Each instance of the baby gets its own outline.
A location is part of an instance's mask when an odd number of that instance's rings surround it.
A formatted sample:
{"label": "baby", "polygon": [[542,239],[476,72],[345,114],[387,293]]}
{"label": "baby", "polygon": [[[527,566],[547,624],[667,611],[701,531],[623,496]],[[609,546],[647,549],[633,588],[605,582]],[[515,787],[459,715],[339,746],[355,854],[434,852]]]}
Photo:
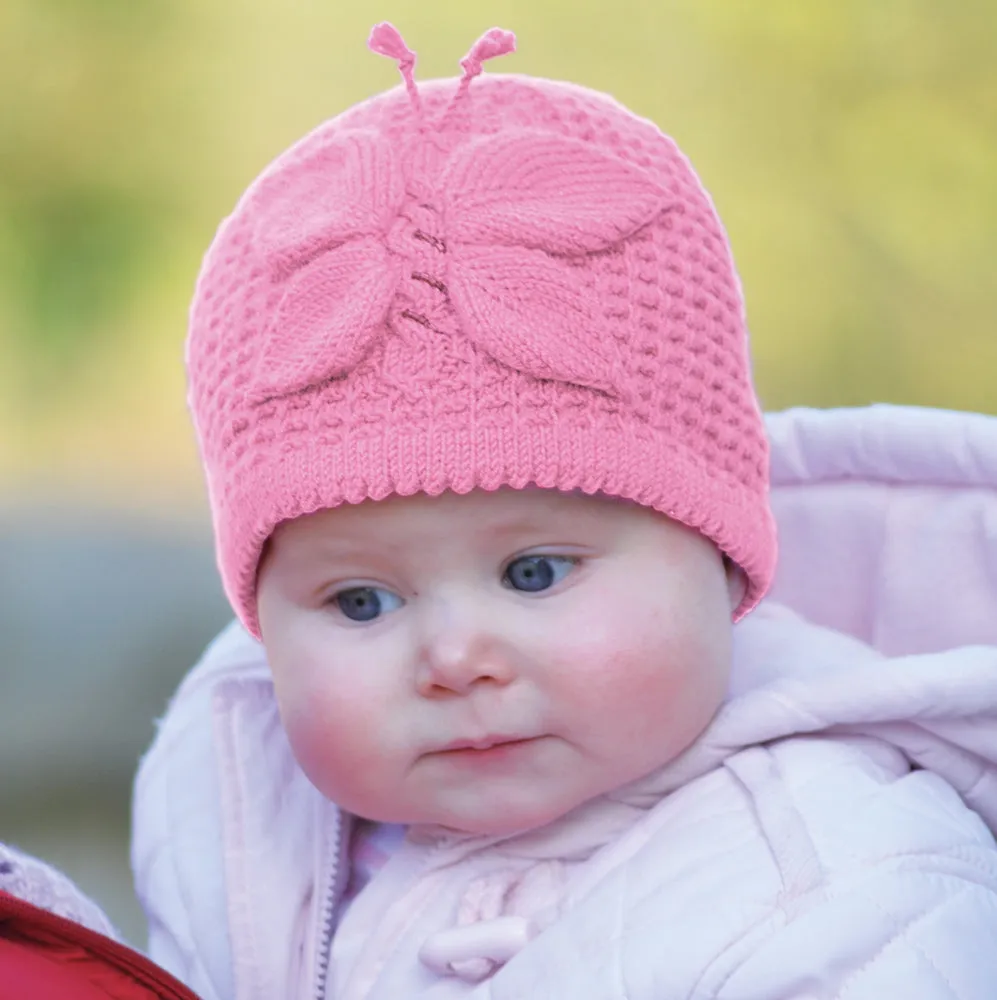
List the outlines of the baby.
{"label": "baby", "polygon": [[380,24],[369,45],[398,62],[405,83],[326,122],[279,158],[248,190],[208,251],[193,303],[187,355],[191,405],[207,475],[222,579],[240,621],[217,640],[177,693],[136,782],[134,867],[150,925],[150,955],[208,1000],[396,1000],[400,998],[841,1000],[994,1000],[997,983],[997,679],[997,647],[957,642],[890,659],[857,638],[812,624],[770,602],[749,616],[772,585],[777,560],[767,433],[751,383],[742,295],[722,226],[702,185],[671,139],[609,98],[572,84],[481,73],[483,61],[512,50],[512,35],[493,28],[463,58],[461,79],[415,82],[415,57],[392,26]]}

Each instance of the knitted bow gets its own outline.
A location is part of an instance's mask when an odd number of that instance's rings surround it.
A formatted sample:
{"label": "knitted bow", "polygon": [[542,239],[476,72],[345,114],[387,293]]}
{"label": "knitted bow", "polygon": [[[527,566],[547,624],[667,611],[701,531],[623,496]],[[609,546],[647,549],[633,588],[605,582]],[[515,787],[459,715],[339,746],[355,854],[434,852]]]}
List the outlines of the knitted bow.
{"label": "knitted bow", "polygon": [[[490,357],[519,372],[617,393],[615,346],[600,327],[600,310],[577,259],[612,247],[655,218],[668,204],[668,194],[640,168],[580,141],[528,129],[471,139],[453,154],[440,177],[435,202],[441,218],[440,273],[432,276],[449,300],[463,334]],[[378,132],[341,132],[295,167],[296,183],[276,188],[266,228],[273,276],[286,287],[267,331],[251,392],[259,400],[298,391],[350,373],[386,332],[392,303],[411,262],[386,238],[406,199],[404,173],[392,147]]]}

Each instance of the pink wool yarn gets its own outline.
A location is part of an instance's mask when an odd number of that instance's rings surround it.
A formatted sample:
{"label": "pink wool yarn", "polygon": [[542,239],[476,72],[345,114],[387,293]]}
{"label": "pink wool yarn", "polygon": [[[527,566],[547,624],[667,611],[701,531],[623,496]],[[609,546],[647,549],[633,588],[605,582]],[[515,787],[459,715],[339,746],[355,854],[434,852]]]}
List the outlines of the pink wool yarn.
{"label": "pink wool yarn", "polygon": [[607,96],[576,85],[516,75],[480,75],[483,61],[514,49],[512,33],[491,29],[462,60],[463,77],[416,84],[414,55],[391,24],[373,30],[369,47],[398,61],[405,84],[360,104],[315,129],[278,158],[248,189],[207,252],[192,305],[187,351],[190,403],[206,472],[223,584],[238,616],[258,638],[254,588],[261,548],[277,523],[318,510],[390,495],[537,486],[605,494],[636,501],[702,531],[745,571],[750,585],[736,617],[750,611],[769,586],[776,558],[775,528],[768,504],[768,449],[751,379],[742,295],[724,230],[703,187],[672,139]]}

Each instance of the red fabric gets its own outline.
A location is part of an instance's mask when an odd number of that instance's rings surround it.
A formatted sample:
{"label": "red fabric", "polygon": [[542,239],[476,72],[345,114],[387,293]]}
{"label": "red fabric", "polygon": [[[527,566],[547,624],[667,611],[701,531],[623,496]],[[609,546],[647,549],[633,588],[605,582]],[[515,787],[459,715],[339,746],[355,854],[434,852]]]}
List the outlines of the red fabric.
{"label": "red fabric", "polygon": [[47,1000],[199,1000],[195,995],[170,975],[130,948],[6,893],[0,891],[0,1000],[26,1000],[38,997]]}

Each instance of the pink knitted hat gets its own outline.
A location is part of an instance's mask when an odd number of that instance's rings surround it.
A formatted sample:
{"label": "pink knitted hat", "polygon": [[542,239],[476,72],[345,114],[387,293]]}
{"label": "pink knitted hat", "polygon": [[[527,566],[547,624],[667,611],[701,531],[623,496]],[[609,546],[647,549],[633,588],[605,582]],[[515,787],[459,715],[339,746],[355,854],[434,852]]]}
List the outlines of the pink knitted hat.
{"label": "pink knitted hat", "polygon": [[281,155],[247,190],[206,254],[193,302],[187,350],[190,402],[206,471],[221,573],[230,601],[247,629],[259,637],[254,588],[262,547],[277,523],[324,508],[396,495],[536,486],[630,498],[701,531],[742,568],[750,583],[736,618],[753,608],[771,583],[777,549],[768,500],[768,448],[751,381],[742,295],[722,224],[690,164],[669,137],[607,96],[575,85],[521,76],[480,76],[482,61],[514,49],[512,33],[491,29],[462,60],[463,77],[415,84],[413,55],[391,24],[373,30],[369,47],[400,62],[404,85],[366,101],[323,124]]}

